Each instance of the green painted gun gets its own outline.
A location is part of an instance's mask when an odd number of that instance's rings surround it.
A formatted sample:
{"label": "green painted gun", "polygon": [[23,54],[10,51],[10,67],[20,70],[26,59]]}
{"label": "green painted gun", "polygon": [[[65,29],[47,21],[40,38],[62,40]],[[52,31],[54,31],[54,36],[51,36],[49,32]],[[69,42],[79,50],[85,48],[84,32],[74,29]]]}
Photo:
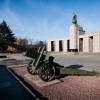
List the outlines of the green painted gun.
{"label": "green painted gun", "polygon": [[31,58],[33,58],[33,60],[29,62],[27,69],[30,74],[35,75],[33,74],[38,74],[40,78],[44,81],[50,81],[55,78],[55,77],[63,74],[70,75],[83,75],[96,76],[100,76],[100,73],[93,71],[87,71],[78,69],[66,68],[65,67],[58,64],[54,62],[53,63],[54,57],[50,56],[51,52],[45,51],[44,52],[45,47],[39,48],[39,50],[37,51],[32,50],[27,48],[13,43],[9,41],[3,40],[5,39],[0,39],[0,42],[7,45],[11,46],[24,52],[25,52],[25,56],[27,56]]}

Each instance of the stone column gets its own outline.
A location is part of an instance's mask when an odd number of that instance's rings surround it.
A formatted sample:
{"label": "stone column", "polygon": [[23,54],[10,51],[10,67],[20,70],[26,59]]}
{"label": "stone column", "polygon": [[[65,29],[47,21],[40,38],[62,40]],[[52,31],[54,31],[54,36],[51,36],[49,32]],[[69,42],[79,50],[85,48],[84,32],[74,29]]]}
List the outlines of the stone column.
{"label": "stone column", "polygon": [[47,51],[51,51],[51,41],[47,41]]}
{"label": "stone column", "polygon": [[55,52],[59,52],[59,40],[55,40]]}
{"label": "stone column", "polygon": [[67,52],[67,39],[64,39],[63,42],[63,52]]}
{"label": "stone column", "polygon": [[76,24],[73,24],[70,28],[70,48],[72,51],[76,51],[78,49],[77,46],[77,28]]}
{"label": "stone column", "polygon": [[93,52],[99,52],[99,34],[95,35],[93,37]]}
{"label": "stone column", "polygon": [[85,31],[82,30],[84,29],[77,24],[74,24],[70,26],[70,48],[72,52],[74,52],[78,51],[78,36],[82,34],[85,34]]}

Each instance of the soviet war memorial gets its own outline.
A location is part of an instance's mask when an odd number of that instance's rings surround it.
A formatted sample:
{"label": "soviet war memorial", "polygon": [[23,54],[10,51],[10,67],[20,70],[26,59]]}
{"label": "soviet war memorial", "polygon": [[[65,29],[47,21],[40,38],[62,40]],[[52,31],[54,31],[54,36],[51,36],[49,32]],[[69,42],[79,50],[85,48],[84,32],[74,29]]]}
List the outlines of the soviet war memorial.
{"label": "soviet war memorial", "polygon": [[86,52],[90,53],[91,52],[96,53],[100,53],[100,41],[99,43],[100,39],[100,31],[88,34],[85,34],[85,32],[83,28],[79,25],[78,24],[77,19],[78,21],[77,16],[78,15],[73,14],[72,20],[72,24],[69,29],[70,38],[69,36],[69,38],[53,39],[48,39],[47,42],[47,49],[48,51],[63,52]]}
{"label": "soviet war memorial", "polygon": [[100,13],[99,9],[100,7],[100,1],[98,0],[50,0],[1,0],[0,3],[0,100],[100,100],[100,30],[100,15],[97,13]]}

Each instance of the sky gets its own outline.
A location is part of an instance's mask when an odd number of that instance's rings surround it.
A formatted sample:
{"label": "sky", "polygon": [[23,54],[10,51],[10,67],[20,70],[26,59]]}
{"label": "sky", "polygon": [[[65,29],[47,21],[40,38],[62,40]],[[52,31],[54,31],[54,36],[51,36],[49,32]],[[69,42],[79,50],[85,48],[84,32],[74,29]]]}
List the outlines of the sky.
{"label": "sky", "polygon": [[100,31],[100,0],[0,0],[0,22],[1,24],[3,20],[7,22],[7,24],[13,32],[14,33],[16,37],[29,38],[31,38],[35,40],[43,40],[58,38],[65,38],[69,37],[69,28],[72,24],[72,15],[74,12],[77,16],[77,22],[82,28],[83,26],[84,31],[86,31],[86,34],[92,33],[98,31]]}

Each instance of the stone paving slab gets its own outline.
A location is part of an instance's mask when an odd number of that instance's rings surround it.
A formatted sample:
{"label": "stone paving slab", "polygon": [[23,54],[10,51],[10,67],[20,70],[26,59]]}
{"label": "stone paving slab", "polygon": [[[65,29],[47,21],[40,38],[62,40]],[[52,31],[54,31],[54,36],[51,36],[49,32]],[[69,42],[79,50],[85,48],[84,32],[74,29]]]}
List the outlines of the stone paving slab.
{"label": "stone paving slab", "polygon": [[9,66],[15,65],[28,64],[30,61],[30,59],[26,59],[28,60],[12,60],[4,61],[0,61],[0,65],[4,65]]}
{"label": "stone paving slab", "polygon": [[[59,52],[61,53],[52,53],[51,56],[54,56],[54,62],[58,63],[66,67],[71,66],[69,65],[74,65],[72,66],[76,65],[80,65],[84,66],[79,69],[81,69],[90,71],[94,71],[92,70],[100,72],[100,56],[94,55],[90,55],[86,54],[88,55],[84,54],[75,55],[68,53],[63,53]],[[16,63],[21,64],[22,63],[23,64],[27,63],[27,60],[31,60],[31,58],[24,56],[20,53],[21,54],[7,54],[7,57],[10,57],[7,59],[10,59],[10,58],[18,60],[18,62]],[[1,59],[0,57],[0,61],[4,60],[4,58],[3,58]],[[19,60],[24,60],[24,62],[23,62]],[[2,63],[1,61],[0,64]],[[3,55],[2,53],[1,55]],[[8,58],[5,58],[6,59]]]}
{"label": "stone paving slab", "polygon": [[24,59],[22,60],[28,59],[32,59],[32,58],[25,56],[21,53],[17,53],[15,54],[11,54],[7,55],[7,57],[12,58],[19,60],[21,60]]}
{"label": "stone paving slab", "polygon": [[69,65],[74,65],[72,66],[77,65],[79,65],[82,66],[80,65],[84,66],[79,69],[81,69],[90,71],[94,71],[92,70],[100,72],[100,56],[92,55],[74,55],[66,53],[53,53],[50,55],[54,57],[54,62],[58,63],[66,67],[71,66]]}
{"label": "stone paving slab", "polygon": [[44,82],[44,81],[40,79],[38,75],[34,75],[26,74],[24,76],[29,80],[36,84],[37,85],[41,87],[47,86],[61,82],[60,80],[56,79],[49,82]]}

